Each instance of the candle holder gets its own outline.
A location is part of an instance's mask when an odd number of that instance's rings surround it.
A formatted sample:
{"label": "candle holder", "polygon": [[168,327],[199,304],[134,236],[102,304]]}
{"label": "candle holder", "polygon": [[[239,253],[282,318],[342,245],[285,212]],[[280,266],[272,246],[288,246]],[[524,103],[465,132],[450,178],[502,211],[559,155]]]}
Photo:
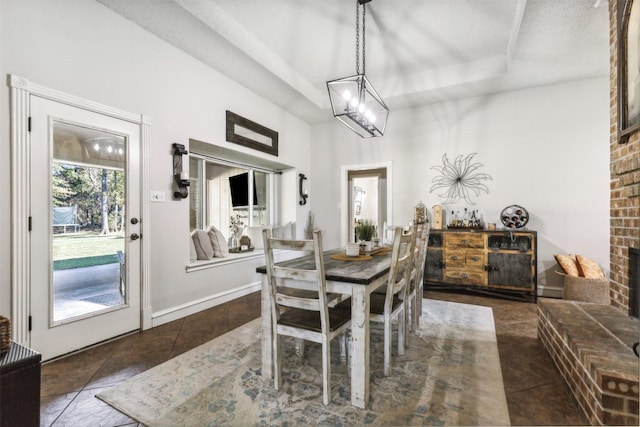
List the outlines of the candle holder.
{"label": "candle holder", "polygon": [[173,172],[174,178],[179,190],[174,192],[174,198],[181,200],[188,197],[189,177],[187,172],[183,172],[183,160],[182,156],[188,154],[188,152],[182,144],[173,143]]}

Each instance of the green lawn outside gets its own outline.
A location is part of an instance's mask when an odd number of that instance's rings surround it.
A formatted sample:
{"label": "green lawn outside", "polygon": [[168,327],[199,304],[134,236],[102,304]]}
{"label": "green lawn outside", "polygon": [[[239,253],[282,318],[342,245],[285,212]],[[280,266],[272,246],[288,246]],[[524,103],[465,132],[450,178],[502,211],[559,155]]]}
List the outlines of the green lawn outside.
{"label": "green lawn outside", "polygon": [[117,251],[124,251],[124,238],[122,233],[117,233],[106,235],[100,235],[96,232],[79,232],[77,233],[70,233],[53,235],[53,252],[54,270],[92,266],[118,262]]}

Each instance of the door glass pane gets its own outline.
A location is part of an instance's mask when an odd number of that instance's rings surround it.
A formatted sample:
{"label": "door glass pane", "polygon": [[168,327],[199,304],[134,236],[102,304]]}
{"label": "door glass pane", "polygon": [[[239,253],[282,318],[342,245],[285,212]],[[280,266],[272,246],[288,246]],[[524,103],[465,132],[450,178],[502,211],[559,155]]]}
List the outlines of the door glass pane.
{"label": "door glass pane", "polygon": [[52,233],[51,290],[52,301],[51,320],[54,325],[112,310],[126,304],[125,253],[125,174],[126,138],[101,130],[63,122],[53,122],[53,154],[51,184]]}

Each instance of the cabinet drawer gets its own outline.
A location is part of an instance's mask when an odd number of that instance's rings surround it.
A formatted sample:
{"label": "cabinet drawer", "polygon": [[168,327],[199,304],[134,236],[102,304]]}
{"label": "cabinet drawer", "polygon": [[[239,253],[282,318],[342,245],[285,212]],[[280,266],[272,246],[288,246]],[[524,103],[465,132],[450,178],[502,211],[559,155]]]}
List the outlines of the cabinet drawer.
{"label": "cabinet drawer", "polygon": [[449,280],[456,283],[467,284],[482,285],[486,285],[487,281],[487,276],[486,272],[477,269],[453,268],[445,268],[445,280]]}
{"label": "cabinet drawer", "polygon": [[446,250],[445,255],[445,259],[444,261],[447,268],[452,267],[464,267],[466,263],[466,250]]}
{"label": "cabinet drawer", "polygon": [[449,248],[484,248],[484,238],[482,234],[466,233],[452,233],[446,235],[446,246]]}
{"label": "cabinet drawer", "polygon": [[484,259],[484,252],[481,250],[469,250],[460,249],[456,250],[446,250],[445,261],[445,265],[448,267],[475,267],[483,269],[485,264]]}
{"label": "cabinet drawer", "polygon": [[474,267],[478,268],[483,269],[485,264],[484,255],[484,251],[480,250],[467,250],[465,253],[466,266],[470,267]]}

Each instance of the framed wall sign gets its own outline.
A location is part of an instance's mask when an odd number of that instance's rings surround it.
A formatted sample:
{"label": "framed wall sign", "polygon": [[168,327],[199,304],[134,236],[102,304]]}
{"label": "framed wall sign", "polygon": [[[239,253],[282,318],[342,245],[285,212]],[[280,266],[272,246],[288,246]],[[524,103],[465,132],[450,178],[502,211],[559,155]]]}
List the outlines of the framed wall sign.
{"label": "framed wall sign", "polygon": [[617,0],[618,30],[618,143],[625,143],[631,134],[640,130],[640,12],[640,0]]}
{"label": "framed wall sign", "polygon": [[226,113],[226,139],[227,141],[267,153],[278,157],[278,132],[272,130],[252,121],[227,110]]}

